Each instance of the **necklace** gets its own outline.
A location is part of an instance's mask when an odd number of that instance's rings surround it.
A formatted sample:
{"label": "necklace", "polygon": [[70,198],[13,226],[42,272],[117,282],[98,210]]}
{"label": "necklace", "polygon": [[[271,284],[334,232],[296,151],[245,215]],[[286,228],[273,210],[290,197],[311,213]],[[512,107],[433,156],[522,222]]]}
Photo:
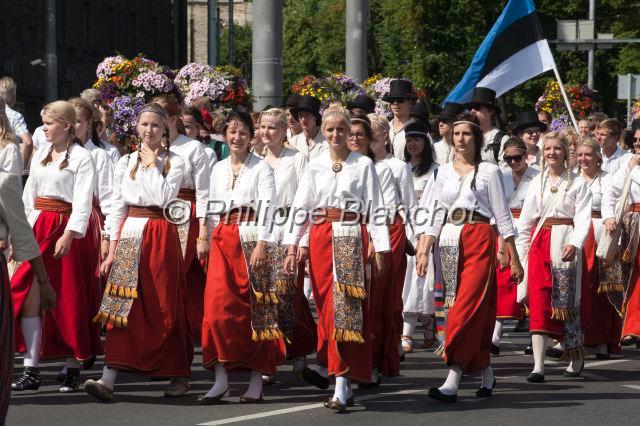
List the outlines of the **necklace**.
{"label": "necklace", "polygon": [[557,193],[558,191],[558,187],[563,180],[563,175],[561,175],[557,182],[554,185],[551,181],[551,177],[549,174],[549,181],[551,185],[550,191],[553,193]]}

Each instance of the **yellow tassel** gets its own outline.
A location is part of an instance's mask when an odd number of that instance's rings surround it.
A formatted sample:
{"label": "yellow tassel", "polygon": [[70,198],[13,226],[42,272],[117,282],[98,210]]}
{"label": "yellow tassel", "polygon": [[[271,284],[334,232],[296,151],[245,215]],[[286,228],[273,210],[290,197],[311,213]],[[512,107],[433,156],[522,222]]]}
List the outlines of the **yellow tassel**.
{"label": "yellow tassel", "polygon": [[272,304],[278,304],[279,302],[278,298],[275,293],[270,293],[270,297]]}
{"label": "yellow tassel", "polygon": [[254,329],[252,332],[252,339],[253,341],[257,341],[258,339],[258,335],[256,331]]}
{"label": "yellow tassel", "polygon": [[92,322],[95,323],[102,322],[104,314],[101,312],[99,312],[93,317]]}
{"label": "yellow tassel", "polygon": [[122,317],[118,316],[116,318],[115,325],[116,327],[121,328],[122,328]]}
{"label": "yellow tassel", "polygon": [[131,291],[130,287],[125,287],[125,297],[129,299],[133,296],[131,296]]}
{"label": "yellow tassel", "polygon": [[109,295],[111,288],[111,284],[106,284],[105,289],[105,294],[108,295]]}
{"label": "yellow tassel", "polygon": [[110,292],[112,296],[116,296],[118,288],[117,286],[112,284],[111,287],[111,292]]}
{"label": "yellow tassel", "polygon": [[118,296],[120,297],[124,297],[125,295],[124,287],[122,286],[120,286],[118,290]]}
{"label": "yellow tassel", "polygon": [[128,325],[128,321],[127,317],[123,317],[122,320],[122,325],[123,327],[127,327]]}
{"label": "yellow tassel", "polygon": [[621,257],[621,260],[626,263],[630,263],[631,259],[631,254],[629,249],[625,249]]}
{"label": "yellow tassel", "polygon": [[115,323],[115,316],[111,314],[110,314],[108,319],[107,322],[112,325],[116,324]]}
{"label": "yellow tassel", "polygon": [[263,304],[264,296],[265,295],[261,292],[255,291],[254,292],[256,299],[257,303]]}
{"label": "yellow tassel", "polygon": [[138,299],[138,293],[137,288],[132,288],[131,291],[132,298],[136,299],[137,297]]}

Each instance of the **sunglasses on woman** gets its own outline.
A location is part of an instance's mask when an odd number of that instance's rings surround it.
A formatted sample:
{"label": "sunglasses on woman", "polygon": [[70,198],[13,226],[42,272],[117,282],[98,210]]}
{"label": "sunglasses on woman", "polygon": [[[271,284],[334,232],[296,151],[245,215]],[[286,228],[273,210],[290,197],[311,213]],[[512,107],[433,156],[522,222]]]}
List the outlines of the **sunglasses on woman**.
{"label": "sunglasses on woman", "polygon": [[396,103],[400,104],[405,102],[406,100],[406,98],[390,98],[389,101],[390,104]]}
{"label": "sunglasses on woman", "polygon": [[517,155],[515,156],[504,156],[503,159],[506,163],[516,162],[517,163],[521,162],[523,159],[523,155]]}

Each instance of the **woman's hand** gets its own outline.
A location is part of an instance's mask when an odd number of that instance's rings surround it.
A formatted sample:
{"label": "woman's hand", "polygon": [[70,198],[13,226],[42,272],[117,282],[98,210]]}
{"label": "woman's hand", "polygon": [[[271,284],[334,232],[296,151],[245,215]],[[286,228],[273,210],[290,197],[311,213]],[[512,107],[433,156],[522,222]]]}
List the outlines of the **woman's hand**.
{"label": "woman's hand", "polygon": [[509,265],[509,257],[507,253],[505,251],[499,250],[497,254],[497,259],[499,263],[500,270],[505,270]]}
{"label": "woman's hand", "polygon": [[101,264],[100,267],[100,272],[102,276],[106,279],[109,276],[112,265],[114,261],[114,256],[110,253]]}
{"label": "woman's hand", "polygon": [[515,283],[518,284],[523,281],[524,275],[524,270],[519,260],[517,260],[510,263],[511,272],[511,276]]}
{"label": "woman's hand", "polygon": [[631,158],[628,163],[628,168],[631,170],[640,164],[640,154],[634,154]]}
{"label": "woman's hand", "polygon": [[384,273],[385,267],[385,255],[382,253],[375,253],[374,258],[374,265],[376,273],[376,274],[380,275]]}
{"label": "woman's hand", "polygon": [[46,281],[40,282],[39,281],[40,301],[43,310],[48,311],[55,309],[56,305],[56,294],[54,290],[50,284],[47,277]]}
{"label": "woman's hand", "polygon": [[617,223],[615,219],[616,218],[609,218],[604,221],[605,228],[608,234],[611,235],[616,232],[617,228]]}
{"label": "woman's hand", "polygon": [[429,255],[428,253],[417,253],[416,255],[417,259],[416,266],[416,272],[419,277],[424,278],[428,269]]}
{"label": "woman's hand", "polygon": [[298,247],[297,251],[296,262],[300,265],[304,266],[309,257],[309,249],[308,247],[304,247],[300,246],[302,247]]}
{"label": "woman's hand", "polygon": [[561,257],[562,261],[569,262],[575,259],[576,253],[576,247],[570,244],[568,244],[563,248]]}
{"label": "woman's hand", "polygon": [[257,272],[261,270],[265,267],[266,256],[265,252],[266,252],[266,241],[258,241],[250,257],[250,267]]}
{"label": "woman's hand", "polygon": [[74,234],[70,231],[65,231],[62,236],[58,239],[56,243],[54,252],[53,257],[57,259],[67,255],[69,251],[74,238]]}
{"label": "woman's hand", "polygon": [[142,143],[140,147],[139,155],[141,162],[143,166],[148,168],[150,167],[154,167],[156,164],[157,157],[154,151],[152,150],[143,143]]}
{"label": "woman's hand", "polygon": [[296,271],[296,267],[299,250],[295,245],[290,245],[284,260],[283,268],[285,275],[290,276],[294,276]]}
{"label": "woman's hand", "polygon": [[103,239],[101,240],[100,255],[100,260],[103,261],[107,258],[109,251],[109,240]]}

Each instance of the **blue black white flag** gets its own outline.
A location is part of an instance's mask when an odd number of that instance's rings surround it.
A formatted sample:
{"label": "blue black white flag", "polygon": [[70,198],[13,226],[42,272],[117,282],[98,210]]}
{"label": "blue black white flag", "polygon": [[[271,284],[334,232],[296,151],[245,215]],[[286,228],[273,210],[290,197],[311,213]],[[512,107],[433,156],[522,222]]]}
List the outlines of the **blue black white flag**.
{"label": "blue black white flag", "polygon": [[543,36],[541,24],[538,18],[533,0],[509,0],[498,19],[476,52],[470,66],[467,70],[462,79],[449,94],[443,103],[448,102],[464,103],[470,100],[473,90],[477,86],[493,89],[499,96],[520,84],[544,72],[554,68],[554,59],[547,41]]}

